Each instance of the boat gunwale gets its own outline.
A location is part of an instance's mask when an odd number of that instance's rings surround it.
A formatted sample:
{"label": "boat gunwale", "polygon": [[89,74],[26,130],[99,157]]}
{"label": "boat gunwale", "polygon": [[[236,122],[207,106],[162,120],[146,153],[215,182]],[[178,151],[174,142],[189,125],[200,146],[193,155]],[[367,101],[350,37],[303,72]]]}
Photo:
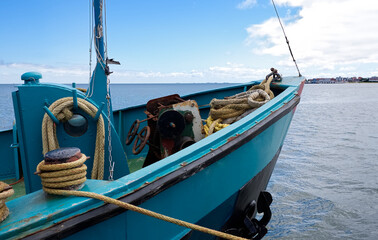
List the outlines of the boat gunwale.
{"label": "boat gunwale", "polygon": [[[257,116],[262,115],[268,110],[280,103],[280,102],[277,102],[271,106],[267,109],[263,111],[261,108],[255,111],[256,112],[261,111],[256,116],[252,117],[253,113],[246,117],[247,119],[243,121],[243,119],[229,127],[229,130],[224,131],[213,134],[213,136],[209,136],[206,144],[202,144],[201,150],[203,148],[210,150],[199,158],[195,158],[192,156],[193,161],[185,166],[181,166],[177,167],[178,164],[185,162],[182,156],[173,158],[166,160],[172,156],[150,166],[155,166],[153,170],[148,167],[136,172],[138,172],[144,176],[135,181],[130,182],[130,175],[134,175],[132,173],[113,182],[117,182],[118,187],[110,190],[104,191],[106,195],[115,197],[123,199],[128,199],[132,198],[135,200],[125,200],[134,203],[139,204],[154,196],[161,191],[151,191],[151,189],[156,189],[160,182],[165,182],[169,183],[169,181],[165,181],[173,174],[177,174],[182,171],[188,172],[188,168],[193,166],[194,163],[200,164],[199,160],[204,159],[210,155],[209,153],[216,154],[220,151],[226,151],[222,148],[224,145],[233,146],[225,143],[235,143],[241,141],[227,141],[220,144],[213,152],[207,147],[212,144],[216,138],[217,139],[216,134],[225,136],[227,138],[233,134],[239,134],[234,132],[238,130],[243,131],[237,139],[242,139],[240,136],[248,131],[248,129],[252,132],[255,127],[262,129],[261,126],[265,126],[264,122],[271,118],[275,116],[281,111],[292,105],[290,100],[298,99],[293,107],[286,111],[290,111],[299,103],[299,96],[295,94],[295,90],[299,87],[300,82],[296,87],[287,88],[283,93],[279,94],[285,95],[280,101],[288,100],[286,99],[290,98],[287,104],[282,103],[277,109],[266,116],[259,123],[255,123],[250,126],[246,129],[239,127],[245,125],[250,121]],[[96,210],[96,209],[104,207],[104,203],[100,204],[97,202],[86,199],[86,201],[84,201],[79,205],[86,209],[85,212],[81,212],[76,211],[77,215],[68,219],[67,218],[68,214],[63,213],[55,215],[54,219],[50,218],[47,222],[43,219],[35,219],[37,222],[42,221],[44,227],[48,229],[57,225],[62,222],[70,221],[78,216],[82,216]],[[154,177],[153,181],[146,185],[144,183],[148,177]],[[173,184],[178,182],[171,180],[171,185],[168,184],[164,189],[166,189]],[[155,176],[159,173],[164,172],[164,170],[168,170],[161,176]],[[113,211],[111,206],[106,207],[109,211]],[[141,173],[142,170],[146,171],[149,174]],[[123,187],[120,187],[122,183],[127,185]],[[168,161],[168,163],[164,163],[164,160]],[[53,225],[47,223],[57,223]],[[175,169],[169,169],[175,166]],[[181,177],[180,177],[181,180],[186,179]],[[186,150],[190,151],[185,148],[182,152]],[[280,119],[276,116],[276,120]],[[187,155],[186,153],[179,155]],[[139,193],[140,197],[136,197]],[[286,90],[286,94],[283,94]],[[125,192],[129,192],[126,195]],[[242,144],[240,142],[240,147]],[[65,217],[67,219],[62,219]],[[286,112],[284,115],[288,113]]]}
{"label": "boat gunwale", "polygon": [[[221,87],[212,89],[204,90],[188,94],[185,94],[181,96],[180,97],[184,99],[187,99],[194,96],[202,95],[210,93],[219,92],[241,88],[258,84],[262,82],[262,80],[254,80],[249,82],[243,83],[237,83],[230,86]],[[144,107],[146,106],[145,102],[144,104],[139,104],[122,108],[113,109],[113,113],[131,110],[139,108]],[[276,86],[280,88],[286,89],[287,87],[294,86],[289,84],[285,84],[281,82],[276,82],[271,84],[273,85],[271,86]],[[292,78],[290,77],[289,77],[287,78]]]}
{"label": "boat gunwale", "polygon": [[[159,178],[152,182],[133,191],[120,198],[121,201],[127,202],[138,205],[144,202],[172,186],[186,179],[221,159],[258,135],[277,121],[290,112],[297,106],[300,100],[300,96],[296,96],[277,111],[267,117],[261,122],[241,134],[236,138],[227,142],[221,146],[198,159],[166,175]],[[65,237],[77,232],[83,228],[88,227],[120,214],[128,210],[126,210],[117,206],[108,204],[103,204],[102,206],[91,209],[88,211],[57,223],[27,237],[26,239],[38,239],[48,237]],[[59,233],[57,233],[56,229],[59,229]]]}
{"label": "boat gunwale", "polygon": [[175,171],[182,164],[188,164],[211,152],[211,149],[215,149],[225,144],[228,138],[241,134],[247,130],[258,124],[267,117],[278,110],[293,98],[296,96],[296,91],[299,85],[295,87],[291,86],[275,98],[277,100],[270,101],[259,108],[252,113],[229,126],[221,131],[216,132],[197,143],[190,146],[151,165],[129,174],[116,180],[127,185],[129,191],[131,192],[143,186],[146,182],[151,183],[156,179],[162,177],[171,172]]}
{"label": "boat gunwale", "polygon": [[[200,95],[205,94],[211,92],[217,92],[239,88],[245,87],[251,85],[257,84],[261,82],[261,80],[256,80],[250,82],[244,83],[240,83],[230,86],[213,89],[205,90],[189,94],[183,95],[182,98],[188,98],[196,95]],[[138,104],[136,105],[130,106],[122,108],[113,109],[113,114],[115,114],[118,112],[126,111],[139,108],[144,106],[147,104]],[[70,88],[67,84],[63,84],[51,83],[48,82],[44,83],[40,83],[39,85],[45,84],[52,85],[56,87],[65,88],[63,89]],[[277,83],[273,85],[285,88],[290,86],[292,85],[288,85]],[[0,135],[4,132],[12,131],[12,127],[7,129],[0,129]],[[14,88],[15,87],[19,87],[24,85],[22,84],[15,84]],[[78,93],[85,97],[85,94],[81,94],[80,90]],[[29,84],[28,87],[30,87]]]}

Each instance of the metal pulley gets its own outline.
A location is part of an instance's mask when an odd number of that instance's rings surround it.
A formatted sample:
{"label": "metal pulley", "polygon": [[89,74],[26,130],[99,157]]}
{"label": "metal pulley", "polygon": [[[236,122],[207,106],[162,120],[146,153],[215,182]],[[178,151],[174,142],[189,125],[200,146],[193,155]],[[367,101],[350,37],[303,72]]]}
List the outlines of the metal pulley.
{"label": "metal pulley", "polygon": [[183,115],[177,111],[173,110],[167,110],[162,113],[159,117],[157,123],[158,128],[159,132],[163,138],[167,138],[171,139],[178,138],[181,134],[185,128],[185,119]]}

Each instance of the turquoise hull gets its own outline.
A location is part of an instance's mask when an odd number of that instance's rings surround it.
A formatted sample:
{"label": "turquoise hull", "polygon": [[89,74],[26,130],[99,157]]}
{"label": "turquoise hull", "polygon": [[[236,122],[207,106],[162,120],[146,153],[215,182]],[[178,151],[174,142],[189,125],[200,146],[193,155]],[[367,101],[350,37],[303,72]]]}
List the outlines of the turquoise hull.
{"label": "turquoise hull", "polygon": [[[169,216],[215,229],[221,230],[237,210],[253,200],[257,201],[260,192],[265,190],[282,146],[298,102],[305,78],[295,77],[283,79],[282,83],[276,84],[275,88],[281,91],[279,95],[249,115],[228,127],[158,162],[129,174],[126,156],[131,156],[131,147],[124,144],[129,127],[136,118],[143,119],[145,115],[143,111],[144,105],[120,110],[113,113],[114,122],[111,126],[112,131],[113,155],[118,168],[115,181],[88,180],[83,190],[102,194],[128,202]],[[36,165],[41,159],[41,143],[29,138],[33,134],[37,140],[42,136],[37,127],[44,112],[41,107],[34,111],[36,105],[44,105],[45,98],[29,104],[30,109],[25,109],[23,98],[27,99],[31,87],[37,95],[46,96],[50,101],[60,98],[72,94],[72,89],[42,84],[37,86],[22,86],[14,96],[16,109],[16,116],[18,127],[21,161],[23,168],[26,189],[28,194],[7,203],[12,214],[0,226],[0,239],[16,239],[25,237],[29,239],[59,238],[74,239],[214,239],[214,237],[146,216],[95,200],[79,197],[63,197],[46,195],[40,188],[39,178],[31,174]],[[247,89],[252,83],[248,84],[190,95],[182,98],[196,100],[199,106],[209,103],[212,98],[219,98],[237,93]],[[15,171],[3,176],[16,176],[17,169],[14,151],[4,151],[6,162]],[[93,152],[93,147],[87,146],[81,141],[74,142],[88,152]],[[29,110],[34,112],[26,125],[24,116]],[[205,106],[201,111],[202,118],[207,118],[208,110]],[[60,141],[63,145],[72,139],[61,137]],[[6,138],[8,131],[0,133],[0,137]],[[90,133],[84,137],[90,138]],[[50,93],[46,95],[46,88]],[[141,155],[146,155],[146,150]]]}

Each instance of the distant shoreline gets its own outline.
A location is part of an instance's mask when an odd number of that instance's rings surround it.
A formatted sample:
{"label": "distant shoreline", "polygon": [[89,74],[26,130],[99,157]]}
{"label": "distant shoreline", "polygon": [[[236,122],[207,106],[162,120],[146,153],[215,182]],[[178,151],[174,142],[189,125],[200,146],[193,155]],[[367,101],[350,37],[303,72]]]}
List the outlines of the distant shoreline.
{"label": "distant shoreline", "polygon": [[366,81],[362,82],[318,82],[314,83],[306,81],[305,84],[314,84],[312,85],[321,84],[351,84],[358,83],[365,84],[363,83],[370,84],[378,83],[378,81],[373,81],[369,82],[371,81],[367,82]]}
{"label": "distant shoreline", "polygon": [[378,83],[378,77],[376,76],[371,77],[367,78],[359,77],[344,77],[338,76],[340,77],[330,78],[316,78],[308,79],[306,80],[306,84],[333,84],[352,83]]}

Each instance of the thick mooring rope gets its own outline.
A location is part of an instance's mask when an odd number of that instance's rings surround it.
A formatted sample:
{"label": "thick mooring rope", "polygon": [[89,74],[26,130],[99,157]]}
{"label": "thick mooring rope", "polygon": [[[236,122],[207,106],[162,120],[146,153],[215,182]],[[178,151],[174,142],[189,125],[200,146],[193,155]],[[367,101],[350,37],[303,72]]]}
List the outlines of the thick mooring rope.
{"label": "thick mooring rope", "polygon": [[258,85],[252,86],[248,91],[244,92],[222,99],[213,99],[210,103],[210,110],[209,117],[206,121],[206,126],[205,124],[204,129],[206,136],[210,135],[214,132],[218,131],[226,127],[230,124],[239,120],[243,117],[247,115],[257,108],[261,106],[273,98],[274,98],[274,94],[270,88],[270,84],[273,80],[273,76],[271,76],[267,79],[265,79]]}
{"label": "thick mooring rope", "polygon": [[9,210],[5,203],[6,199],[14,194],[14,189],[13,191],[12,187],[5,183],[0,181],[0,223],[6,219],[9,214]]}
{"label": "thick mooring rope", "polygon": [[47,193],[57,195],[87,197],[97,199],[107,203],[114,204],[125,209],[137,212],[149,216],[194,230],[213,235],[221,238],[233,240],[245,240],[247,239],[204,227],[167,216],[118,200],[103,195],[90,192],[71,190],[67,190],[72,185],[76,185],[84,183],[86,179],[84,173],[82,177],[80,174],[86,168],[84,163],[87,158],[83,153],[79,160],[72,162],[57,164],[46,164],[45,161],[40,162],[37,168],[37,173],[42,179],[43,190]]}
{"label": "thick mooring rope", "polygon": [[83,184],[86,180],[86,173],[87,168],[84,163],[87,159],[86,155],[82,153],[81,158],[75,161],[57,164],[47,164],[44,160],[39,163],[37,167],[37,173],[41,178],[42,182],[43,190],[48,193],[55,194],[52,192],[56,189],[66,188]]}
{"label": "thick mooring rope", "polygon": [[[103,179],[104,173],[104,160],[105,132],[104,121],[102,115],[100,114],[97,124],[97,130],[95,151],[91,176],[92,179]],[[42,127],[43,155],[48,152],[59,148],[58,140],[56,134],[56,126],[49,116],[46,113],[43,118]],[[73,97],[67,97],[59,99],[52,104],[49,109],[59,121],[68,121],[74,114],[70,111],[73,107]],[[98,110],[94,105],[83,99],[78,98],[78,107],[88,114],[94,118]]]}

